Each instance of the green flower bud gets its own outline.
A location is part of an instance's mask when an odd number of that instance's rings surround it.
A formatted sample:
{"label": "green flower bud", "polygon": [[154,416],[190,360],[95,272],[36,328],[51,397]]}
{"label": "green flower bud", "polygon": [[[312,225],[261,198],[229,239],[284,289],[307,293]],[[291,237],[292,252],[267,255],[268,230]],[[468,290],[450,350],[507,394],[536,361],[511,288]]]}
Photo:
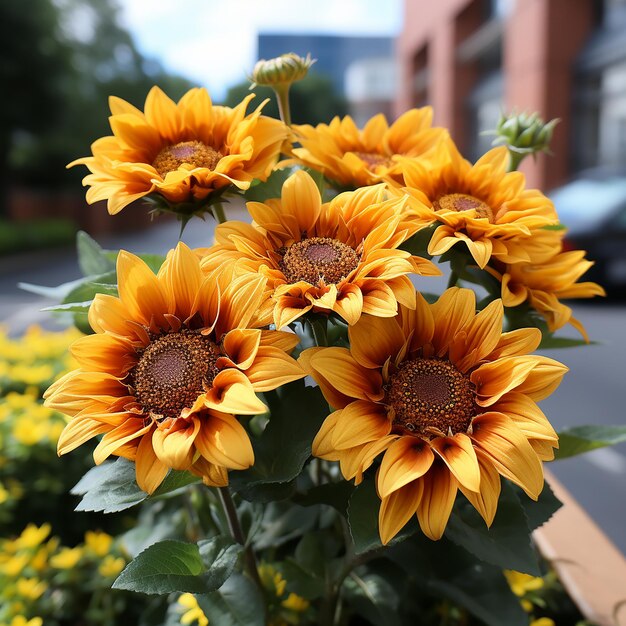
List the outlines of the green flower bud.
{"label": "green flower bud", "polygon": [[310,54],[307,54],[306,58],[301,57],[294,53],[287,53],[278,57],[267,60],[261,60],[257,62],[252,72],[251,79],[253,82],[251,89],[258,85],[274,87],[281,85],[288,85],[304,78],[307,74],[310,67],[315,61],[310,59]]}
{"label": "green flower bud", "polygon": [[509,117],[502,114],[495,130],[496,138],[492,145],[506,145],[510,151],[523,155],[532,154],[543,151],[549,151],[549,146],[554,128],[560,120],[555,118],[546,123],[535,113],[530,114],[513,112]]}

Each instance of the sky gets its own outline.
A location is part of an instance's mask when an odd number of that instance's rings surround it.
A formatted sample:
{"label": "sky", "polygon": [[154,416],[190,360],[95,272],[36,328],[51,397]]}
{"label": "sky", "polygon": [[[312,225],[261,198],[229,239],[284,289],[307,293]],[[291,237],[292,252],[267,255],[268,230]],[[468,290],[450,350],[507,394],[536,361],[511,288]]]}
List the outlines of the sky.
{"label": "sky", "polygon": [[122,24],[131,32],[140,51],[146,56],[158,59],[167,70],[177,72],[207,88],[215,100],[222,100],[228,87],[246,79],[256,60],[256,38],[258,32],[273,33],[298,32],[331,34],[396,36],[401,29],[403,0],[159,0],[119,0]]}

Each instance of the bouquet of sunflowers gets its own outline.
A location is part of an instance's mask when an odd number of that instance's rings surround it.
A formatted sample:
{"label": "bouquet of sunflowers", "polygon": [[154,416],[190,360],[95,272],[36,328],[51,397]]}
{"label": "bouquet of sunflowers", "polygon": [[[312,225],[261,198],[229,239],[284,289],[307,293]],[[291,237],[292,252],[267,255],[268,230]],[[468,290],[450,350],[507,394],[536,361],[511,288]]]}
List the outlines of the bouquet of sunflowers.
{"label": "bouquet of sunflowers", "polygon": [[[142,199],[154,214],[174,213],[184,226],[197,217],[216,219],[214,244],[194,250],[179,242],[164,258],[103,250],[83,233],[78,248],[86,278],[67,292],[57,309],[71,313],[86,334],[70,346],[78,366],[48,388],[46,405],[71,417],[60,438],[58,452],[64,455],[96,437],[95,466],[76,487],[81,510],[120,511],[145,501],[159,503],[145,524],[143,546],[114,582],[115,588],[171,597],[170,618],[184,611],[183,623],[259,626],[266,624],[480,624],[522,626],[532,621],[507,583],[503,569],[539,576],[543,568],[528,536],[560,506],[544,480],[542,462],[554,459],[560,439],[537,403],[556,389],[568,368],[553,359],[532,354],[540,346],[587,343],[585,330],[562,300],[603,295],[600,285],[578,281],[590,265],[581,251],[563,251],[564,232],[552,202],[540,191],[527,189],[517,166],[525,155],[547,149],[554,124],[523,114],[502,119],[496,132],[500,145],[472,164],[462,157],[446,129],[433,127],[430,107],[408,111],[390,126],[381,114],[359,129],[349,117],[314,126],[289,124],[289,84],[305,76],[312,60],[289,54],[256,65],[252,81],[275,88],[283,120],[264,117],[262,104],[248,113],[252,94],[233,109],[214,105],[205,89],[192,89],[177,104],[156,87],[148,94],[143,111],[116,97],[110,98],[112,135],[95,141],[92,155],[73,162],[87,166],[88,203],[106,199],[111,215]],[[599,445],[589,429],[570,433],[561,457]],[[243,197],[251,220],[230,220],[224,204]],[[187,515],[183,540],[173,519],[172,502]],[[581,340],[553,337],[567,323],[580,332]],[[443,272],[448,277],[447,289],[437,292]]]}

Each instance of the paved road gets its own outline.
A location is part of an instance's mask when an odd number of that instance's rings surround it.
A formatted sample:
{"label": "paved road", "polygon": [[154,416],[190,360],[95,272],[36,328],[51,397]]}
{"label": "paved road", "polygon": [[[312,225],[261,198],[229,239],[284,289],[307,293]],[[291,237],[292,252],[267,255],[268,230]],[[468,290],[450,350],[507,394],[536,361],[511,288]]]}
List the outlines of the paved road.
{"label": "paved road", "polygon": [[[542,407],[556,428],[584,424],[626,424],[626,303],[599,301],[593,304],[575,305],[575,314],[586,327],[592,339],[599,343],[588,347],[545,352],[550,356],[567,364],[571,370],[558,390],[542,403]],[[599,450],[580,457],[551,464],[550,468],[590,513],[621,550],[626,553],[626,443],[612,448]],[[43,321],[50,326],[50,315],[37,312],[47,301],[17,289],[16,282],[22,281],[53,286],[79,276],[75,253],[65,250],[46,254],[26,255],[8,260],[0,260],[0,321],[8,322],[14,330],[22,329],[30,323]],[[121,247],[136,252],[165,253],[175,242],[178,236],[176,224],[168,222],[141,233],[117,237],[114,241],[106,239],[100,242],[105,247]],[[189,224],[183,238],[191,246],[208,245],[212,240],[213,223],[196,220]],[[417,279],[417,284],[428,291],[439,291],[445,287],[445,280]]]}

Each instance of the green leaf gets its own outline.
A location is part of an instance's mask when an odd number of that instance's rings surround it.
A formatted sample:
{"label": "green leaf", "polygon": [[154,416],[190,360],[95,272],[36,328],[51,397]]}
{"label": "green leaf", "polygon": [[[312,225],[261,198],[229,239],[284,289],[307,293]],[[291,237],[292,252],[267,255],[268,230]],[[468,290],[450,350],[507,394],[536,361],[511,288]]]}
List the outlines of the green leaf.
{"label": "green leaf", "polygon": [[376,626],[402,626],[398,612],[399,600],[397,592],[390,583],[381,576],[376,574],[367,574],[360,576],[353,571],[343,584],[343,590],[346,600],[357,613],[366,618],[368,622]]}
{"label": "green leaf", "polygon": [[281,197],[282,187],[287,178],[294,172],[291,168],[276,169],[264,183],[254,184],[243,194],[246,202],[254,201],[259,202],[264,202],[269,199]]}
{"label": "green leaf", "polygon": [[436,542],[431,541],[418,534],[387,552],[388,556],[405,570],[406,575],[414,579],[419,587],[435,594],[448,602],[452,602],[466,609],[487,626],[528,626],[528,617],[521,607],[518,599],[511,591],[499,567],[478,561],[474,556],[461,547],[444,538]]}
{"label": "green leaf", "polygon": [[116,276],[116,272],[109,272],[109,273],[91,276],[86,278],[78,285],[73,288],[62,300],[63,304],[74,302],[78,302],[92,300],[97,293],[103,293],[111,295],[117,295]]}
{"label": "green leaf", "polygon": [[473,576],[466,576],[455,581],[438,579],[430,582],[430,589],[438,592],[445,598],[464,607],[488,626],[527,626],[529,622],[528,616],[521,607],[519,600],[510,590],[502,573],[491,570],[487,576],[487,568],[479,566],[472,572]]}
{"label": "green leaf", "polygon": [[41,311],[56,312],[66,312],[83,313],[87,313],[91,305],[91,300],[84,302],[72,302],[64,304],[60,304],[42,308]]}
{"label": "green leaf", "polygon": [[400,249],[407,251],[414,255],[429,259],[433,258],[427,251],[429,243],[436,229],[441,224],[435,223],[421,229],[414,235],[400,245]]}
{"label": "green leaf", "polygon": [[543,335],[541,342],[537,350],[543,350],[576,347],[590,345],[597,345],[597,342],[592,341],[588,342],[581,338],[556,337],[549,333]]}
{"label": "green leaf", "polygon": [[541,575],[536,553],[531,541],[529,525],[523,508],[515,492],[507,482],[503,481],[501,493],[495,518],[491,527],[488,528],[479,513],[463,498],[458,498],[445,531],[445,536],[468,551],[482,561],[495,565],[502,569],[511,569],[537,576]]}
{"label": "green leaf", "polygon": [[171,540],[167,540],[152,545],[142,552],[128,564],[115,581],[112,586],[114,588],[150,594],[165,594],[173,592],[183,592],[200,593],[206,591],[204,578],[200,576],[205,570],[198,545]]}
{"label": "green leaf", "polygon": [[106,254],[99,244],[84,231],[78,231],[76,239],[79,266],[84,276],[89,276],[108,273],[115,270],[115,265]]}
{"label": "green leaf", "polygon": [[347,517],[348,504],[355,488],[349,481],[342,481],[335,483],[325,483],[314,487],[302,494],[297,494],[294,498],[294,502],[302,506],[311,506],[320,504],[324,504],[332,507],[345,517]]}
{"label": "green leaf", "polygon": [[211,539],[198,542],[201,560],[208,571],[202,576],[206,591],[213,591],[219,589],[230,576],[234,569],[240,554],[243,550],[243,546],[233,541],[232,537],[218,536]]}
{"label": "green leaf", "polygon": [[[382,544],[380,540],[378,525],[378,517],[381,501],[377,494],[373,480],[366,480],[355,488],[349,501],[348,508],[348,522],[354,545],[355,553],[359,554],[380,548]],[[415,517],[393,538],[389,545],[393,545],[400,542],[419,531],[419,527]]]}
{"label": "green leaf", "polygon": [[245,471],[231,472],[231,485],[245,499],[265,502],[289,497],[293,492],[294,486],[289,483],[298,476],[311,453],[311,444],[323,421],[329,413],[328,407],[318,387],[305,387],[302,381],[283,386],[276,395],[266,394],[266,398],[270,404],[271,416],[261,436],[253,439],[255,462],[253,467]]}
{"label": "green leaf", "polygon": [[212,593],[197,596],[198,602],[210,623],[219,626],[265,626],[265,605],[260,593],[255,584],[248,578],[236,573],[229,578],[219,590]]}
{"label": "green leaf", "polygon": [[558,433],[559,435],[559,449],[555,451],[555,459],[561,459],[570,457],[604,447],[614,445],[626,441],[626,426],[599,426],[587,425],[567,429]]}
{"label": "green leaf", "polygon": [[[92,511],[109,513],[122,511],[132,507],[148,498],[148,494],[141,490],[136,482],[135,471],[135,464],[123,458],[119,458],[114,462],[104,463],[89,470],[70,492],[75,495],[81,495],[82,499],[76,507],[76,511]],[[187,472],[170,471],[161,485],[155,492],[152,497],[162,496],[192,483],[199,482],[199,478]]]}
{"label": "green leaf", "polygon": [[543,489],[539,497],[538,501],[534,501],[526,496],[520,488],[512,485],[525,512],[528,523],[529,529],[533,531],[548,521],[552,516],[562,505],[561,501],[556,497],[548,482],[545,480]]}

